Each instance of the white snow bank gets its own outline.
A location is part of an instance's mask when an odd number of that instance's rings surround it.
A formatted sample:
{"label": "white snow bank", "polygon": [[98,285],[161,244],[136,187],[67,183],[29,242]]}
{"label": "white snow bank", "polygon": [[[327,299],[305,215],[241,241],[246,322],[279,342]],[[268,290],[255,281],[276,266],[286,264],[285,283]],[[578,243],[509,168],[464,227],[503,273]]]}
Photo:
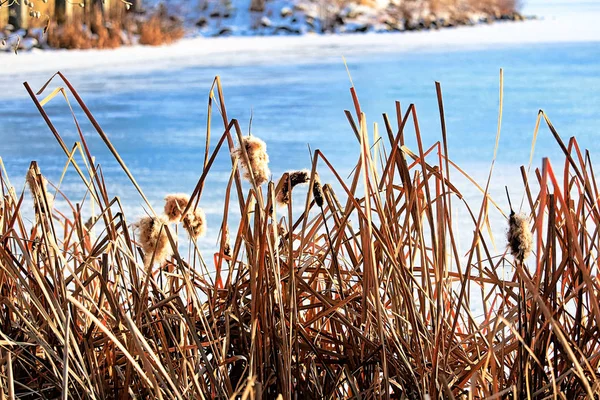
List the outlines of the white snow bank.
{"label": "white snow bank", "polygon": [[2,70],[0,82],[7,82],[34,72],[48,73],[60,70],[66,72],[79,70],[108,71],[114,72],[120,69],[144,71],[191,66],[209,66],[288,63],[299,63],[333,59],[339,60],[341,56],[352,56],[391,52],[446,51],[482,48],[506,45],[545,43],[592,42],[600,41],[600,9],[593,7],[591,12],[585,12],[585,4],[574,13],[566,13],[561,9],[558,17],[547,16],[543,19],[523,22],[501,22],[492,24],[441,30],[378,34],[316,35],[273,37],[254,37],[194,38],[184,39],[170,46],[154,47],[139,46],[118,48],[114,50],[77,50],[33,51],[16,55],[12,53],[0,53],[0,63]]}

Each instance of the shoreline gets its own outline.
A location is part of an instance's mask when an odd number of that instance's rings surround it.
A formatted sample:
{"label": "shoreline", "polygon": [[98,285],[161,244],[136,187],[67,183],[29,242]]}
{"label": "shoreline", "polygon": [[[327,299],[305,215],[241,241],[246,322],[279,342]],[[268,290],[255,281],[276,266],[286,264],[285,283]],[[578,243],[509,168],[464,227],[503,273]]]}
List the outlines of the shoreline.
{"label": "shoreline", "polygon": [[410,52],[435,51],[460,51],[506,45],[595,42],[600,41],[600,26],[595,13],[579,13],[562,17],[549,17],[521,22],[499,22],[489,25],[464,26],[431,31],[330,35],[226,37],[214,38],[199,37],[185,38],[173,44],[164,46],[140,46],[124,47],[112,50],[35,50],[25,53],[0,53],[0,62],[3,66],[5,76],[27,73],[84,70],[104,70],[108,68],[123,68],[127,70],[161,70],[175,67],[180,68],[196,66],[239,65],[267,63],[312,61],[331,57]]}

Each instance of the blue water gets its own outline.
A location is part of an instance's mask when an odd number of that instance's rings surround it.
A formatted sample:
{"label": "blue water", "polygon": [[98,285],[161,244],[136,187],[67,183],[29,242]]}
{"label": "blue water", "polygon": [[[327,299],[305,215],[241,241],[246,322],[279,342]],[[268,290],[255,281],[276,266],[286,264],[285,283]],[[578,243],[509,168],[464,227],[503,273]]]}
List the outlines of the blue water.
{"label": "blue water", "polygon": [[[342,110],[353,108],[349,90],[349,80],[342,60],[304,63],[299,64],[193,67],[176,70],[146,72],[116,71],[88,74],[82,72],[72,75],[72,81],[156,208],[160,208],[162,196],[171,192],[191,192],[202,171],[206,127],[208,91],[215,75],[221,75],[229,118],[238,118],[246,133],[252,113],[252,133],[267,141],[274,179],[287,170],[311,167],[308,147],[321,149],[342,173],[349,173],[356,163],[359,147]],[[481,50],[384,55],[348,59],[349,68],[371,131],[373,122],[379,123],[380,134],[385,134],[381,114],[387,112],[395,122],[394,101],[400,100],[404,110],[411,103],[416,104],[423,140],[427,147],[441,139],[438,109],[434,81],[442,82],[449,137],[451,158],[476,177],[483,177],[493,155],[498,113],[499,69],[504,67],[504,114],[498,159],[498,185],[510,184],[518,172],[518,166],[528,163],[532,136],[538,110],[544,109],[564,139],[576,136],[582,147],[591,149],[594,161],[600,153],[598,134],[600,123],[600,46],[596,43],[507,46]],[[59,181],[66,158],[31,101],[22,95],[0,103],[0,154],[13,181],[22,180],[30,160],[38,160],[43,173],[54,183]],[[120,196],[127,207],[141,212],[142,201],[79,110],[77,114],[97,162],[102,164],[110,195]],[[215,226],[222,211],[224,193],[230,170],[230,159],[224,151],[218,158],[207,183],[203,204],[209,216],[209,222]],[[69,148],[78,139],[69,110],[58,97],[46,107]],[[542,155],[560,160],[560,151],[546,128],[542,125],[533,166],[539,166]],[[70,173],[61,188],[76,199],[82,198],[85,191],[75,174]],[[213,117],[213,140],[222,133],[221,119],[216,111]],[[407,144],[416,150],[413,132],[409,127]]]}

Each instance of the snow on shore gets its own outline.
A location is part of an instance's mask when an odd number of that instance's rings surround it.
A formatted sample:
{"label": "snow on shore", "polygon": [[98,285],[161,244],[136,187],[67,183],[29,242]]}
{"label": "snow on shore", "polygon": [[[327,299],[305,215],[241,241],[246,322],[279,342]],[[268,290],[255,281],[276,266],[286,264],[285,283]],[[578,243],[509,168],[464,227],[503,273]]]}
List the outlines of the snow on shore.
{"label": "snow on shore", "polygon": [[[258,37],[188,38],[169,46],[157,47],[138,46],[118,48],[114,50],[46,51],[35,50],[17,55],[10,53],[0,54],[2,73],[1,81],[30,73],[81,70],[104,71],[108,69],[152,70],[193,66],[205,66],[286,63],[298,63],[329,59],[338,59],[343,55],[348,57],[389,52],[444,51],[484,48],[495,46],[543,43],[559,43],[600,41],[600,9],[591,5],[592,12],[585,12],[586,2],[577,7],[577,12],[565,13],[563,8],[570,9],[571,5],[562,5],[552,0],[543,4],[549,12],[560,12],[559,16],[545,15],[542,19],[523,22],[502,22],[486,25],[429,31],[377,34],[317,35],[274,37]],[[525,11],[535,11],[540,2],[534,1],[532,7]]]}

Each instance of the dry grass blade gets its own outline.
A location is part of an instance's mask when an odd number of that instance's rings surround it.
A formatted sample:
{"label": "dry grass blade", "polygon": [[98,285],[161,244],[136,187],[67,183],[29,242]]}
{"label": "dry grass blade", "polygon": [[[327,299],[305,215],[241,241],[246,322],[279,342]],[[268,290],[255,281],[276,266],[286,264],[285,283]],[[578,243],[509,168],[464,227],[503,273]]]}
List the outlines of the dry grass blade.
{"label": "dry grass blade", "polygon": [[[361,153],[348,180],[343,179],[323,152],[316,150],[299,179],[293,196],[289,174],[279,184],[258,182],[250,170],[250,185],[243,186],[237,164],[239,156],[249,161],[245,150],[236,155],[232,129],[239,143],[244,139],[237,120],[228,118],[221,82],[216,78],[209,94],[209,117],[202,173],[190,197],[180,194],[175,208],[167,207],[172,220],[161,225],[161,240],[173,250],[154,265],[143,260],[154,250],[137,241],[118,198],[109,193],[101,167],[96,164],[72,108],[73,120],[80,136],[78,143],[69,150],[44,108],[55,96],[73,97],[149,207],[150,203],[122,159],[69,81],[58,73],[66,88],[49,89],[51,80],[41,89],[51,94],[41,101],[26,83],[25,87],[66,156],[65,168],[53,196],[47,193],[52,186],[34,163],[29,180],[34,209],[23,191],[18,196],[0,159],[0,398],[161,398],[165,399],[236,398],[478,399],[482,398],[581,399],[600,396],[600,319],[598,265],[600,250],[600,217],[597,186],[589,153],[580,149],[575,138],[565,144],[543,111],[538,114],[531,153],[543,118],[565,157],[562,175],[547,161],[530,176],[527,167],[521,167],[527,202],[523,201],[522,232],[533,220],[534,257],[511,257],[506,250],[497,251],[484,231],[507,215],[490,195],[502,117],[502,81],[496,149],[486,184],[481,186],[450,159],[441,86],[436,84],[442,139],[428,147],[423,143],[414,104],[405,111],[396,103],[397,129],[384,114],[387,146],[373,127],[373,147],[354,85],[351,92],[356,114],[345,112]],[[193,239],[185,256],[181,252],[185,246],[171,225],[199,209],[205,183],[226,140],[231,156],[231,171],[225,192],[221,224],[207,228],[221,231],[215,256],[206,259]],[[72,167],[80,174],[84,200],[67,199],[59,189],[67,170]],[[223,117],[223,132],[213,149],[209,148],[213,107]],[[464,176],[466,189],[484,196],[476,207],[468,203],[456,177]],[[404,144],[407,127],[413,126],[418,147],[414,152]],[[291,203],[306,188],[306,200],[299,206]],[[89,223],[82,213],[89,206],[94,211]],[[458,243],[469,242],[465,258]],[[236,196],[240,210],[229,207]],[[278,195],[286,184],[288,197]]]}

